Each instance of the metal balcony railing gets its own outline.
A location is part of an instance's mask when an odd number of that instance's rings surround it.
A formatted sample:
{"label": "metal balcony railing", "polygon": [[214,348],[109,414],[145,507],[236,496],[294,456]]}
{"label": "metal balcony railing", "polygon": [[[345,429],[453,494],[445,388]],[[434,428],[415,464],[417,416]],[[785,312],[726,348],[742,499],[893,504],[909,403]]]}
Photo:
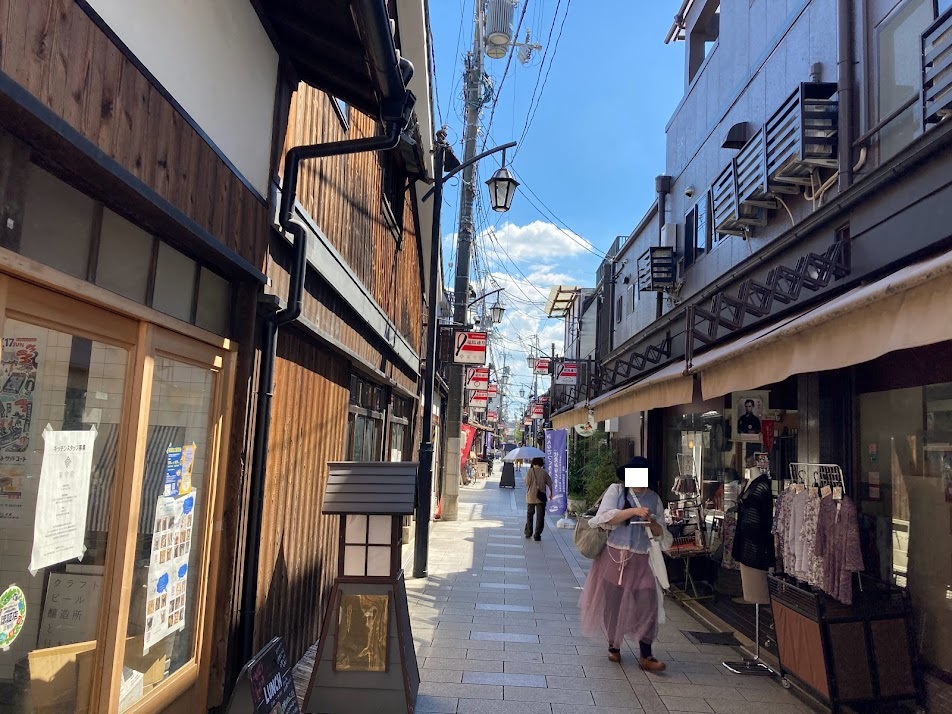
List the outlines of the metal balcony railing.
{"label": "metal balcony railing", "polygon": [[838,117],[838,102],[832,98],[837,90],[836,83],[801,83],[801,84],[768,120],[765,127],[766,165],[767,183],[770,190],[782,190],[787,186],[810,186],[811,174],[819,167],[836,169],[838,165],[837,139]]}

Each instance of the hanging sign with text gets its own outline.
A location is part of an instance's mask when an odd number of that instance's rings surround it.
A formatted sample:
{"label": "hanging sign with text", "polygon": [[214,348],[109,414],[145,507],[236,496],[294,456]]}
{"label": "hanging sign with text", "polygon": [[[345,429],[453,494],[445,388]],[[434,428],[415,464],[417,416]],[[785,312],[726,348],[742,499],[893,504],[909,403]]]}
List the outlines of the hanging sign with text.
{"label": "hanging sign with text", "polygon": [[533,369],[533,374],[548,374],[550,366],[550,358],[540,358],[535,361]]}
{"label": "hanging sign with text", "polygon": [[488,393],[491,398],[498,396],[498,385],[495,383],[488,385]]}
{"label": "hanging sign with text", "polygon": [[454,364],[486,365],[487,332],[456,331],[455,335],[453,359]]}
{"label": "hanging sign with text", "polygon": [[575,386],[578,382],[578,364],[575,362],[560,362],[555,365],[554,376],[555,384],[560,385]]}
{"label": "hanging sign with text", "polygon": [[487,389],[489,374],[489,367],[474,367],[466,369],[466,383],[465,388],[471,390]]}
{"label": "hanging sign with text", "polygon": [[488,411],[487,416],[487,421],[491,422],[495,422],[498,421],[498,415],[496,411]]}
{"label": "hanging sign with text", "polygon": [[544,406],[541,404],[534,404],[531,408],[531,416],[533,419],[538,418],[544,418]]}
{"label": "hanging sign with text", "polygon": [[488,404],[488,392],[485,390],[475,390],[470,393],[469,406],[473,408],[486,408]]}

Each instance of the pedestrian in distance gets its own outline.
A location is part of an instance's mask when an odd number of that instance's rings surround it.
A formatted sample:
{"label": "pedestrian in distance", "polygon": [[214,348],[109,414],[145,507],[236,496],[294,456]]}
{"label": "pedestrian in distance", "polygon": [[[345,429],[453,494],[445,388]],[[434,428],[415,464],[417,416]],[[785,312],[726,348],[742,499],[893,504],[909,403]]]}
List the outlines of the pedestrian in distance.
{"label": "pedestrian in distance", "polygon": [[[525,476],[527,515],[526,525],[524,533],[526,538],[534,537],[534,541],[540,541],[542,532],[544,527],[545,509],[547,501],[554,496],[552,479],[543,467],[544,459],[540,457],[531,459],[531,464]],[[533,530],[533,516],[535,521]],[[548,489],[548,496],[545,494]]]}
{"label": "pedestrian in distance", "polygon": [[[663,588],[668,586],[666,574],[657,572],[665,567],[660,551],[671,547],[672,537],[664,524],[661,498],[647,487],[625,488],[625,469],[648,469],[648,460],[642,457],[636,457],[615,472],[619,482],[610,485],[603,495],[596,515],[590,520],[589,525],[610,531],[605,547],[594,562],[586,580],[580,600],[581,623],[584,634],[591,637],[605,636],[608,641],[608,660],[621,663],[621,647],[626,636],[639,642],[640,652],[639,664],[644,671],[659,672],[666,666],[654,657],[651,646],[657,638],[660,624],[664,623]],[[656,558],[649,555],[654,547]]]}

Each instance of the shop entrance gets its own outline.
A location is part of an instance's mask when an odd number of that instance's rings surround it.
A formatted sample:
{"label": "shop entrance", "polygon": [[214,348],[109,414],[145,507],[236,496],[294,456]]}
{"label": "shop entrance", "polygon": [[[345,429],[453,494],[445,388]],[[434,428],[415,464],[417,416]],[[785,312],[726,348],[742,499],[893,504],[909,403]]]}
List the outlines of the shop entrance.
{"label": "shop entrance", "polygon": [[222,346],[217,347],[5,275],[0,275],[0,570],[0,712],[152,710],[177,700],[203,708],[203,694],[196,686],[204,637],[205,605],[210,598],[209,566],[215,547],[209,521],[215,514],[223,457],[220,449],[234,355]]}

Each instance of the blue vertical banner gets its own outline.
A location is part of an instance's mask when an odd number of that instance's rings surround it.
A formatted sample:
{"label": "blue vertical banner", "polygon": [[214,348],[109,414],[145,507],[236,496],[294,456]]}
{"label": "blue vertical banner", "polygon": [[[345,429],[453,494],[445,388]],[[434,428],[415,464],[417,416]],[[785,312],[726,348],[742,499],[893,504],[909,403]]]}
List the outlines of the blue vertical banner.
{"label": "blue vertical banner", "polygon": [[553,483],[554,498],[548,502],[547,513],[562,515],[566,511],[567,505],[567,440],[568,432],[564,429],[556,430],[550,429],[545,431],[545,467],[552,479]]}

